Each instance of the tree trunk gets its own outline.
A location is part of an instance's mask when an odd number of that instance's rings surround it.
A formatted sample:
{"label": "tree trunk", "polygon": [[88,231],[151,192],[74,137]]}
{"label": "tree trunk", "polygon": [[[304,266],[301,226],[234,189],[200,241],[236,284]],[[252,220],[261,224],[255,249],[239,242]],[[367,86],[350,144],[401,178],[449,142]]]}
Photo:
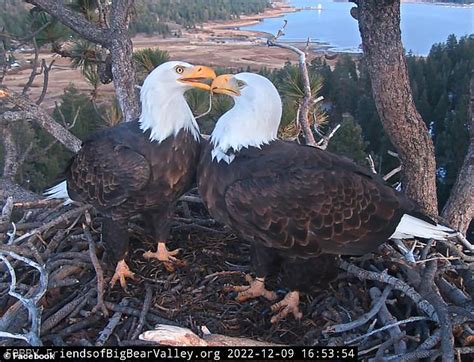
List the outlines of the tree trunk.
{"label": "tree trunk", "polygon": [[18,149],[12,133],[11,125],[8,124],[1,126],[0,131],[1,139],[3,147],[4,154],[3,165],[3,173],[2,178],[13,181],[18,170],[19,166],[17,162],[18,156]]}
{"label": "tree trunk", "polygon": [[362,41],[364,56],[369,72],[375,103],[384,128],[398,153],[402,164],[402,186],[405,193],[419,203],[424,211],[434,216],[438,214],[437,208],[436,185],[436,167],[433,144],[425,124],[415,106],[410,87],[403,46],[401,41],[400,18],[400,0],[359,0],[354,2],[358,4],[358,8],[353,8],[350,13],[358,20]]}
{"label": "tree trunk", "polygon": [[136,87],[135,72],[133,66],[132,58],[133,52],[132,43],[128,35],[124,29],[122,36],[114,38],[109,49],[111,53],[112,61],[112,72],[116,96],[121,108],[123,115],[125,121],[133,121],[137,119],[140,111],[140,106],[138,100],[138,96]]}
{"label": "tree trunk", "polygon": [[111,23],[110,28],[103,28],[96,24],[89,21],[81,14],[71,9],[61,1],[53,0],[24,0],[27,2],[40,7],[44,10],[84,38],[90,41],[101,45],[109,50],[111,54],[112,64],[112,71],[116,95],[125,121],[131,121],[138,118],[140,110],[140,106],[136,89],[135,74],[132,61],[133,49],[131,40],[128,31],[128,16],[129,10],[135,1],[131,0],[115,0],[112,2]]}
{"label": "tree trunk", "polygon": [[442,215],[450,225],[466,235],[469,225],[474,217],[474,70],[471,74],[470,91],[470,122],[469,126],[470,140],[469,147],[462,166],[448,200],[443,210]]}

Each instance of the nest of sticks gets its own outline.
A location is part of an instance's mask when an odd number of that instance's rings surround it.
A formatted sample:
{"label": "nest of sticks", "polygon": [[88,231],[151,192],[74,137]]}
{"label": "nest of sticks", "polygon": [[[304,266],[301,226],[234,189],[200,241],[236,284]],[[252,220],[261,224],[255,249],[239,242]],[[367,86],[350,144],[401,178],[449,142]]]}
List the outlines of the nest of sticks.
{"label": "nest of sticks", "polygon": [[[339,272],[336,278],[325,285],[302,295],[300,308],[303,313],[301,322],[290,318],[275,325],[270,324],[270,302],[262,299],[238,303],[225,289],[226,284],[243,285],[245,274],[250,271],[250,246],[210,218],[196,194],[189,194],[179,203],[171,233],[170,248],[181,248],[180,258],[188,264],[170,274],[160,262],[144,260],[142,253],[156,247],[154,240],[140,227],[140,218],[129,223],[132,237],[128,264],[138,279],[129,281],[127,290],[108,285],[114,267],[102,262],[104,250],[100,235],[101,220],[88,205],[65,206],[55,201],[14,202],[10,197],[4,205],[0,223],[0,261],[2,272],[0,278],[0,344],[12,346],[39,345],[64,346],[126,346],[151,344],[138,338],[142,332],[153,329],[156,324],[185,327],[202,336],[202,327],[223,336],[245,338],[247,345],[253,340],[273,344],[296,345],[358,345],[360,357],[366,359],[404,361],[441,358],[448,360],[471,360],[474,353],[474,253],[461,243],[412,240],[402,244],[386,243],[375,253],[361,257],[345,257],[338,260]],[[278,288],[278,275],[269,280],[268,288]]]}

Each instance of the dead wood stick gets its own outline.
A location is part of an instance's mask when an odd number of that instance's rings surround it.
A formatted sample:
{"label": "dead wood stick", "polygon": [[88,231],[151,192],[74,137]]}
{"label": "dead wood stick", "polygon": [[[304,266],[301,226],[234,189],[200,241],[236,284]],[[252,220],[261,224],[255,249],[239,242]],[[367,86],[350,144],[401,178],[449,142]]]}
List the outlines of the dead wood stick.
{"label": "dead wood stick", "polygon": [[415,317],[411,317],[385,326],[374,330],[370,332],[352,339],[344,342],[346,346],[354,343],[374,334],[375,334],[402,324],[413,323],[419,321],[428,320],[430,319],[426,317],[416,316]]}
{"label": "dead wood stick", "polygon": [[[452,242],[448,241],[438,240],[437,243],[438,247],[440,245],[444,245],[449,251],[452,254],[459,257],[465,261],[470,262],[474,262],[474,256],[471,256],[464,253],[455,246]],[[439,250],[442,251],[444,250]]]}
{"label": "dead wood stick", "polygon": [[[130,307],[125,307],[109,302],[105,301],[105,304],[108,309],[113,311],[116,312],[120,312],[124,314],[131,315],[136,317],[140,317],[141,311],[138,310]],[[176,325],[178,324],[170,320],[168,320],[157,315],[149,312],[146,316],[146,320],[147,319],[153,323],[165,323],[171,325]]]}
{"label": "dead wood stick", "polygon": [[91,263],[79,260],[69,259],[61,259],[50,262],[47,263],[47,269],[49,272],[53,272],[56,268],[61,267],[65,265],[69,265],[78,266],[82,268],[86,269],[91,267]]}
{"label": "dead wood stick", "polygon": [[84,297],[77,297],[70,302],[65,305],[55,313],[46,320],[43,324],[41,330],[41,335],[46,333],[61,322],[63,320],[70,315],[70,314],[82,301]]}
{"label": "dead wood stick", "polygon": [[[397,340],[397,336],[401,336],[402,332],[399,326],[395,326],[388,331],[390,335],[394,345],[395,353],[400,354],[406,353],[407,348],[406,344],[404,340],[399,338]],[[381,324],[385,325],[389,324],[393,324],[396,320],[388,310],[387,306],[384,303],[378,312],[378,314]],[[376,287],[372,287],[369,291],[371,297],[374,301],[384,296],[383,295],[382,292]]]}
{"label": "dead wood stick", "polygon": [[474,252],[474,245],[469,242],[464,235],[460,232],[459,231],[456,235],[457,240],[469,250],[469,251]]}
{"label": "dead wood stick", "polygon": [[440,350],[415,350],[417,351],[407,353],[403,355],[390,356],[386,356],[385,359],[387,361],[391,361],[393,360],[399,362],[404,362],[419,361],[426,358],[435,358],[440,354]]}
{"label": "dead wood stick", "polygon": [[469,298],[458,288],[454,285],[448,282],[444,277],[441,277],[436,280],[436,284],[442,294],[446,296],[450,301],[459,306],[462,306],[473,301]]}
{"label": "dead wood stick", "polygon": [[185,196],[182,196],[177,200],[180,201],[195,203],[200,203],[202,204],[203,202],[201,198],[202,197],[187,195],[183,195]]}
{"label": "dead wood stick", "polygon": [[29,229],[38,227],[42,225],[42,223],[40,222],[27,222],[23,223],[0,223],[0,232],[6,232],[11,228],[9,227],[13,224],[17,231],[29,230]]}
{"label": "dead wood stick", "polygon": [[96,250],[94,241],[90,232],[87,226],[83,225],[84,234],[89,244],[89,255],[95,270],[97,278],[97,304],[93,310],[94,313],[100,308],[105,316],[108,317],[108,311],[104,303],[104,276],[102,268],[96,254]]}
{"label": "dead wood stick", "polygon": [[54,199],[40,199],[38,200],[30,201],[14,202],[13,204],[14,208],[19,209],[34,209],[36,208],[40,209],[51,206],[57,206],[63,203],[63,201],[62,200]]}
{"label": "dead wood stick", "polygon": [[158,324],[154,330],[144,332],[139,337],[140,340],[154,342],[161,345],[174,346],[283,346],[281,345],[268,342],[263,342],[246,338],[232,337],[216,334],[204,334],[203,339],[189,329],[170,325]]}
{"label": "dead wood stick", "polygon": [[[103,346],[107,341],[120,321],[122,314],[121,312],[115,312],[104,329],[101,331],[95,344],[95,346]],[[119,305],[126,308],[129,302],[127,299],[123,298]]]}
{"label": "dead wood stick", "polygon": [[383,180],[386,181],[388,180],[395,175],[401,171],[402,169],[401,165],[397,167],[396,168],[389,172],[384,176],[383,175]]}
{"label": "dead wood stick", "polygon": [[65,279],[74,274],[79,273],[82,268],[75,266],[69,265],[57,270],[55,273],[51,273],[50,278],[51,281],[60,281]]}
{"label": "dead wood stick", "polygon": [[387,340],[381,344],[376,353],[375,357],[373,361],[378,362],[383,362],[384,360],[383,356],[386,350],[393,345],[394,345],[399,342],[405,337],[406,333],[404,332],[397,335],[391,335],[390,339]]}
{"label": "dead wood stick", "polygon": [[414,301],[417,307],[424,312],[434,321],[438,321],[438,317],[433,306],[427,301],[412,287],[403,281],[399,279],[384,273],[373,272],[362,269],[344,260],[340,260],[339,263],[340,268],[350,273],[355,275],[361,279],[367,279],[391,285],[396,290],[403,292],[407,296]]}
{"label": "dead wood stick", "polygon": [[81,282],[77,279],[71,278],[65,278],[67,279],[57,280],[53,281],[49,283],[48,287],[51,289],[57,288],[66,287],[74,285],[77,285]]}
{"label": "dead wood stick", "polygon": [[96,289],[95,288],[91,288],[86,294],[83,299],[74,309],[71,313],[70,312],[69,318],[73,318],[77,316],[84,306],[88,303],[90,298],[96,293]]}
{"label": "dead wood stick", "polygon": [[432,348],[437,344],[438,344],[441,339],[441,329],[437,329],[435,332],[422,343],[418,346],[417,351],[420,350],[428,350]]}
{"label": "dead wood stick", "polygon": [[52,252],[56,250],[59,245],[64,238],[67,232],[63,229],[59,229],[53,237],[48,244],[44,253],[43,254],[45,258],[48,258],[51,254]]}
{"label": "dead wood stick", "polygon": [[88,318],[85,318],[78,322],[58,331],[59,332],[55,333],[64,338],[75,332],[83,330],[97,323],[101,318],[100,316],[96,315],[95,315]]}
{"label": "dead wood stick", "polygon": [[15,290],[17,282],[15,270],[9,261],[5,256],[0,254],[0,257],[7,267],[10,274],[11,282],[10,288],[8,294],[19,300],[28,311],[29,318],[31,321],[31,327],[30,331],[24,334],[13,334],[6,332],[0,332],[0,337],[3,333],[3,337],[15,338],[24,340],[33,346],[42,346],[42,343],[40,339],[41,319],[41,309],[36,306],[46,292],[48,283],[48,274],[45,267],[25,257],[12,252],[7,252],[5,254],[30,266],[38,270],[40,275],[38,287],[34,288],[36,289],[34,294],[25,296],[18,293]]}
{"label": "dead wood stick", "polygon": [[370,310],[370,311],[364,314],[356,320],[348,323],[333,325],[328,327],[323,330],[323,333],[329,334],[345,332],[359,327],[365,324],[373,318],[378,312],[382,306],[385,302],[388,296],[392,289],[390,286],[386,286],[383,293],[374,304]]}
{"label": "dead wood stick", "polygon": [[433,260],[426,263],[422,279],[423,281],[420,286],[420,292],[434,307],[439,320],[439,324],[441,329],[441,344],[442,360],[443,362],[454,361],[454,337],[452,333],[452,325],[449,316],[446,304],[439,293],[437,289],[434,281],[437,270],[437,260]]}
{"label": "dead wood stick", "polygon": [[145,289],[146,287],[146,292],[142,310],[141,311],[139,319],[139,322],[131,338],[133,340],[137,339],[143,328],[145,323],[146,316],[150,308],[153,294],[153,290],[150,285],[146,284]]}
{"label": "dead wood stick", "polygon": [[14,242],[17,243],[32,236],[36,234],[40,234],[45,231],[57,225],[81,214],[92,207],[91,205],[85,205],[69,211],[63,214],[57,218],[31,231],[16,239]]}
{"label": "dead wood stick", "polygon": [[11,252],[18,254],[18,255],[22,255],[26,257],[33,257],[35,253],[31,250],[22,246],[12,245],[8,245],[2,244],[4,245],[0,245],[0,253],[6,254],[13,253]]}

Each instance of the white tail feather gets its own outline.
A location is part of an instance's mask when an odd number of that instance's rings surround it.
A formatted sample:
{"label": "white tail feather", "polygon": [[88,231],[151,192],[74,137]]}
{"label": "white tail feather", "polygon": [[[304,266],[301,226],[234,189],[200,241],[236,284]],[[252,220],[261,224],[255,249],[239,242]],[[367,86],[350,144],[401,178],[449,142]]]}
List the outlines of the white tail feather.
{"label": "white tail feather", "polygon": [[72,203],[73,201],[69,196],[67,189],[67,181],[63,181],[58,184],[46,190],[43,194],[48,199],[64,199],[64,205],[67,205]]}
{"label": "white tail feather", "polygon": [[410,215],[404,214],[394,233],[390,238],[393,239],[406,239],[416,237],[430,239],[441,240],[445,240],[449,237],[456,236],[457,232],[445,226],[439,225],[433,225],[423,220],[422,220]]}

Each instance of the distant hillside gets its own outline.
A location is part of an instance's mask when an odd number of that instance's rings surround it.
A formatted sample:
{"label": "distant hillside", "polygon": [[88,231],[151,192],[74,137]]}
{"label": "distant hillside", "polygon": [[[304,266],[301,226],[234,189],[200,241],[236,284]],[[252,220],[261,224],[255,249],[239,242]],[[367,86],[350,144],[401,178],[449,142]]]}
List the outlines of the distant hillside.
{"label": "distant hillside", "polygon": [[[236,18],[243,14],[254,14],[259,13],[271,6],[271,0],[159,0],[135,0],[135,11],[130,24],[130,32],[135,33],[157,33],[167,35],[174,24],[186,27],[193,27],[197,24],[212,20],[226,20]],[[21,0],[0,0],[0,29],[5,29],[6,32],[21,36],[29,29],[28,23],[30,18],[28,8],[32,7]],[[69,2],[70,6],[79,7],[82,0],[74,0]]]}
{"label": "distant hillside", "polygon": [[131,32],[170,34],[169,24],[177,24],[186,27],[193,27],[198,24],[208,21],[217,20],[226,20],[236,18],[243,14],[254,14],[259,13],[271,6],[271,0],[195,0],[191,1],[183,0],[160,0],[159,2],[154,0],[138,0],[135,5],[136,11],[136,16],[130,25]]}

